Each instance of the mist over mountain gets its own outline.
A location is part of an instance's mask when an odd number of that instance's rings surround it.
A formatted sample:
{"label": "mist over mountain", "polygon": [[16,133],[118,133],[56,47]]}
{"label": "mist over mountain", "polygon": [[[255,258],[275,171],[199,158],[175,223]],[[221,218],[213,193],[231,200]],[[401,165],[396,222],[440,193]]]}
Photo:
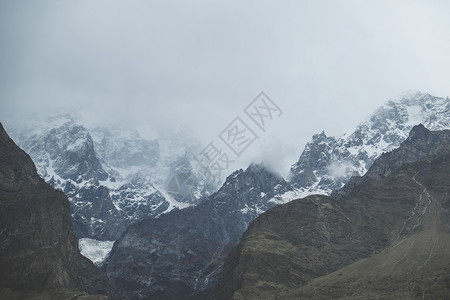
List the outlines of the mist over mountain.
{"label": "mist over mountain", "polygon": [[[329,145],[325,141],[336,141],[336,138],[328,138],[323,134],[313,137],[313,143],[319,146],[315,149],[308,145],[300,158],[317,164],[311,167],[313,175],[326,172],[323,180],[313,182],[307,189],[298,185],[294,176],[287,181],[261,166],[251,165],[247,170],[236,172],[229,176],[222,187],[203,203],[195,207],[167,214],[150,222],[137,224],[129,228],[114,246],[106,269],[109,277],[113,279],[113,285],[127,297],[156,297],[160,299],[193,299],[206,298],[216,284],[225,258],[232,247],[253,219],[274,206],[287,203],[297,198],[323,190],[329,194],[332,188],[338,189],[352,176],[358,176],[357,172],[337,176],[341,181],[335,181],[329,174],[336,171],[329,168],[346,166],[343,162],[350,162],[356,158],[357,166],[370,167],[370,160],[375,161],[383,151],[394,149],[385,141],[391,138],[390,143],[402,143],[410,133],[403,132],[412,128],[415,121],[424,120],[431,126],[441,128],[450,124],[445,122],[450,107],[449,100],[424,94],[415,94],[395,102],[391,101],[379,109],[350,136],[354,139],[353,143],[334,144],[325,151]],[[334,154],[337,149],[343,153],[338,157],[330,157],[336,160],[332,161],[325,155]],[[360,181],[354,180],[342,192],[359,185]],[[397,164],[402,165],[405,161],[396,157]],[[359,155],[352,154],[353,148],[358,148]],[[136,266],[130,266],[130,261],[136,262]],[[412,161],[419,159],[413,155]],[[355,142],[357,136],[363,137]],[[169,226],[174,222],[178,226]],[[247,182],[250,176],[252,183]],[[407,147],[405,141],[403,150]],[[348,168],[354,167],[349,163]],[[398,128],[392,124],[399,124]],[[369,135],[377,133],[375,137]],[[167,252],[167,248],[174,249]]]}
{"label": "mist over mountain", "polygon": [[[450,102],[448,98],[442,98],[420,93],[413,93],[398,99],[389,101],[356,127],[355,131],[337,138],[322,133],[314,135],[311,142],[306,145],[298,161],[292,165],[289,176],[285,179],[270,168],[269,164],[253,164],[230,174],[220,188],[220,182],[198,164],[198,155],[204,149],[194,135],[184,131],[153,139],[143,137],[138,131],[120,127],[84,126],[74,115],[66,114],[50,116],[34,126],[16,126],[12,132],[13,138],[28,152],[35,163],[39,174],[49,184],[67,194],[69,198],[71,219],[82,253],[104,269],[112,285],[124,298],[193,299],[207,299],[212,296],[220,277],[232,276],[227,265],[223,276],[224,262],[236,253],[230,250],[240,243],[242,235],[257,217],[270,209],[299,198],[318,193],[332,196],[335,205],[366,183],[366,179],[387,176],[405,164],[420,160],[430,154],[429,148],[437,153],[442,150],[439,145],[448,145],[440,138],[436,138],[422,125],[413,127],[416,122],[437,130],[448,128],[450,123]],[[360,249],[357,258],[367,256],[384,242],[380,240],[364,250]],[[385,164],[377,160],[383,153],[392,158]],[[352,262],[355,258],[338,259],[343,266]],[[325,274],[334,268],[330,266],[324,271],[316,270],[317,274]]]}
{"label": "mist over mountain", "polygon": [[0,1],[0,299],[154,299],[163,300],[365,298],[444,299],[448,290],[448,137],[450,126],[450,17],[450,2],[410,0],[384,1],[277,1],[269,0],[227,1],[106,1],[14,1]]}
{"label": "mist over mountain", "polygon": [[[72,219],[77,237],[108,241],[115,241],[128,226],[141,220],[154,218],[173,209],[179,209],[198,204],[219,188],[220,181],[206,173],[196,159],[204,148],[193,133],[186,129],[150,139],[128,126],[111,125],[107,127],[92,124],[83,125],[81,116],[76,112],[42,117],[30,118],[24,124],[10,123],[11,136],[29,153],[36,165],[39,174],[54,187],[65,192],[70,199]],[[415,123],[422,123],[434,130],[446,129],[450,123],[450,104],[448,98],[442,98],[420,93],[413,93],[388,102],[356,127],[355,131],[337,138],[317,133],[306,146],[297,162],[293,164],[287,179],[291,187],[286,195],[274,195],[271,203],[282,204],[294,198],[315,193],[330,194],[332,190],[340,189],[353,176],[362,176],[375,159],[384,152],[390,151],[401,143]],[[267,151],[270,162],[261,161],[266,169],[273,171],[271,167],[278,157],[283,158],[284,153]],[[232,172],[231,168],[224,170],[222,176]],[[260,207],[258,214],[266,210],[269,206]],[[257,210],[255,206],[249,206],[250,210]]]}
{"label": "mist over mountain", "polygon": [[[421,123],[434,130],[440,130],[450,127],[450,102],[448,98],[442,98],[420,93],[414,93],[387,102],[357,126],[355,131],[337,138],[322,133],[314,135],[290,170],[289,176],[285,179],[270,168],[270,164],[252,164],[247,168],[233,172],[222,185],[198,164],[198,154],[205,149],[194,135],[186,130],[151,139],[142,136],[138,130],[115,126],[108,127],[83,125],[76,113],[49,116],[32,126],[26,124],[13,128],[11,135],[30,155],[36,165],[38,173],[49,184],[65,193],[69,198],[72,224],[82,252],[99,266],[103,266],[112,284],[125,298],[157,297],[164,299],[208,298],[218,282],[226,258],[232,248],[238,244],[242,235],[254,219],[275,206],[316,193],[331,195],[336,199],[345,198],[354,188],[363,184],[361,177],[364,173],[371,174],[370,167],[382,153],[390,152],[401,144],[405,150],[405,141],[415,123]],[[406,162],[403,158],[396,158],[388,164],[401,166]],[[419,158],[413,155],[412,162]]]}

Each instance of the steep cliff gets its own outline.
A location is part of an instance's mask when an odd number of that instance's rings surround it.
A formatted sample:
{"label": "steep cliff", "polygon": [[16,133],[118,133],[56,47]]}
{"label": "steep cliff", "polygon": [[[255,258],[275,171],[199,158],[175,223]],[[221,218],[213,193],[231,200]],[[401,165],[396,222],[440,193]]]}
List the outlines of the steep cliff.
{"label": "steep cliff", "polygon": [[69,201],[63,193],[55,190],[40,178],[30,157],[12,142],[0,123],[0,299],[22,299],[26,298],[47,299],[72,299],[78,295],[81,299],[103,299],[114,298],[115,294],[103,273],[99,270],[86,258],[80,255],[77,241],[74,235],[69,210]]}

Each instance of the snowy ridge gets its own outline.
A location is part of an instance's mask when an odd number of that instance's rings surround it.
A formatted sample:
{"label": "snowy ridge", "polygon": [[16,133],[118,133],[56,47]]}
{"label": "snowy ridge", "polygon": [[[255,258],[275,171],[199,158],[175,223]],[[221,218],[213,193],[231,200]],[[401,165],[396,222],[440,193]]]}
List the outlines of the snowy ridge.
{"label": "snowy ridge", "polygon": [[324,132],[313,136],[312,141],[307,144],[297,163],[292,165],[289,180],[298,190],[304,196],[317,193],[330,194],[332,190],[340,189],[351,176],[362,176],[372,164],[374,160],[384,152],[387,152],[399,146],[401,142],[405,140],[413,126],[421,123],[431,130],[441,130],[450,128],[450,102],[449,98],[434,97],[428,94],[414,93],[395,100],[391,100],[377,110],[364,121],[358,125],[355,131],[350,134],[345,134],[338,138],[326,136]]}

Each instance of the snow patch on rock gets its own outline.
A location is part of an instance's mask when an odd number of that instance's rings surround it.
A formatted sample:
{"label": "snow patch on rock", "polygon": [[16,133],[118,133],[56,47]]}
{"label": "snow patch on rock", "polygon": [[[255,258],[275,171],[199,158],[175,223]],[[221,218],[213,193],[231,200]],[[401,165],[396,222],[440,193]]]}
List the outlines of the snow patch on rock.
{"label": "snow patch on rock", "polygon": [[100,267],[108,256],[111,251],[112,247],[113,247],[114,241],[103,241],[87,238],[80,238],[79,241],[79,249],[81,254],[89,259],[96,265]]}

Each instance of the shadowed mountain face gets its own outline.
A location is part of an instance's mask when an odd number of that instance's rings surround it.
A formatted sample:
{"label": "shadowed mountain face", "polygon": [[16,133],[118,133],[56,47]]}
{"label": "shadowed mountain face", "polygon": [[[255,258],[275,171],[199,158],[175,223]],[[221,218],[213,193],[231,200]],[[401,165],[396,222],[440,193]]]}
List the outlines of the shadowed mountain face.
{"label": "shadowed mountain face", "polygon": [[48,299],[72,299],[78,295],[82,299],[107,299],[112,290],[108,284],[105,276],[87,259],[79,254],[77,241],[73,235],[68,200],[63,193],[55,190],[47,184],[38,175],[35,167],[29,156],[14,144],[0,124],[0,299],[20,299],[27,298]]}
{"label": "shadowed mountain face", "polygon": [[107,263],[106,272],[113,285],[126,299],[206,299],[209,291],[216,284],[224,261],[231,248],[237,244],[248,225],[259,213],[276,205],[272,196],[289,191],[290,187],[281,177],[275,175],[258,165],[252,165],[245,170],[239,170],[230,175],[223,186],[206,201],[196,206],[167,213],[154,220],[143,221],[129,227],[114,245]]}
{"label": "shadowed mountain face", "polygon": [[450,271],[450,131],[430,132],[421,125],[413,128],[408,138],[398,149],[382,155],[362,178],[355,179],[338,194],[339,199],[325,196],[311,196],[276,207],[263,214],[252,223],[238,246],[232,250],[225,263],[221,279],[215,294],[216,299],[325,299],[334,298],[383,299],[442,299],[448,297],[450,286],[448,275]]}

